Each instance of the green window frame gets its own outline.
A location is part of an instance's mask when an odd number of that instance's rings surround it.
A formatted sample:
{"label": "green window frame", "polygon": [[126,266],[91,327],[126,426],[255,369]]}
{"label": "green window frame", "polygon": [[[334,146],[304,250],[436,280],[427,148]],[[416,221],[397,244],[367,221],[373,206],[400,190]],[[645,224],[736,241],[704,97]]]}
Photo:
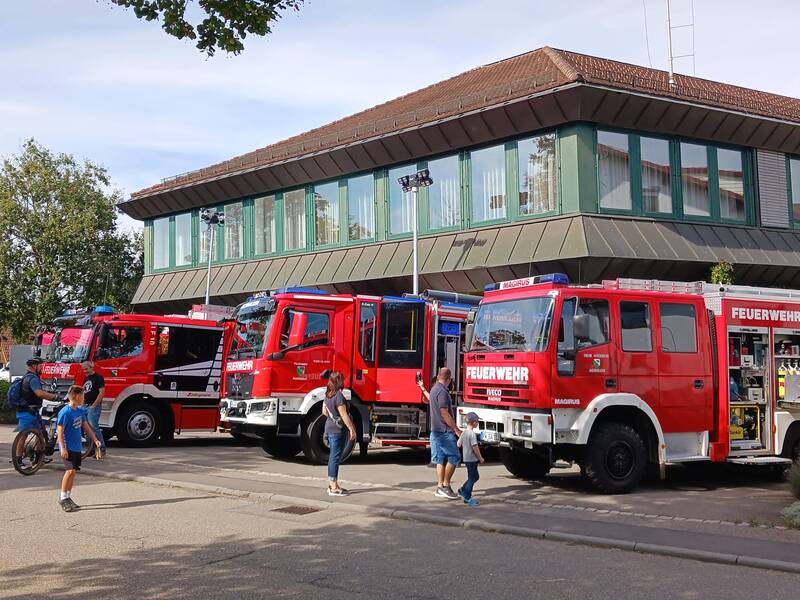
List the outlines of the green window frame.
{"label": "green window frame", "polygon": [[379,193],[377,172],[370,171],[365,173],[355,174],[341,181],[342,195],[344,202],[343,210],[345,218],[341,239],[347,244],[360,244],[372,242],[377,239],[378,211],[378,203]]}
{"label": "green window frame", "polygon": [[[150,262],[153,273],[168,270],[174,266],[174,262],[170,257],[173,252],[172,235],[173,216],[167,216],[152,220],[151,231],[151,253]],[[163,248],[158,252],[158,247],[162,244],[164,244]],[[157,258],[163,258],[163,260],[157,262]]]}
{"label": "green window frame", "polygon": [[788,209],[789,221],[793,228],[800,228],[800,157],[796,156],[786,156],[786,163],[787,185]]}
{"label": "green window frame", "polygon": [[339,246],[344,238],[343,231],[343,225],[347,220],[345,203],[342,198],[346,196],[342,180],[330,180],[311,185],[312,203],[310,214],[312,218],[311,227],[313,243],[312,249],[324,249]]}
{"label": "green window frame", "polygon": [[[560,151],[558,130],[542,131],[507,144],[507,166],[509,181],[509,216],[511,220],[522,219],[534,219],[557,215],[560,211],[560,178],[559,157]],[[543,163],[533,158],[534,154],[530,153],[524,167],[520,145],[529,143],[536,144],[538,153],[552,145],[552,156],[538,154],[537,159],[544,159]],[[534,182],[533,187],[527,180],[527,173],[532,169],[536,171],[544,171],[545,175]],[[523,185],[523,170],[525,174],[527,186]]]}
{"label": "green window frame", "polygon": [[[282,246],[282,224],[283,220],[282,207],[282,193],[273,193],[256,196],[252,200],[252,225],[247,233],[249,238],[253,257],[267,257],[274,256],[280,253]],[[272,212],[272,221],[270,231],[271,235],[266,236],[271,242],[267,248],[266,239],[259,240],[260,224],[260,212],[263,217]],[[259,241],[264,241],[264,248],[260,247]],[[263,208],[258,207],[262,204]],[[271,211],[269,206],[271,203]]]}

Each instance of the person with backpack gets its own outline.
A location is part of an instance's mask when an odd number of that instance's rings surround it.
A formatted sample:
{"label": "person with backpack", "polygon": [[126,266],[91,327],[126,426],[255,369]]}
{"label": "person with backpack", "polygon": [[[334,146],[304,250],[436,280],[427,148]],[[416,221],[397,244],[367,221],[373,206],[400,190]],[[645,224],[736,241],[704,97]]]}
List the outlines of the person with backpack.
{"label": "person with backpack", "polygon": [[[32,357],[26,361],[27,371],[23,377],[14,381],[9,388],[7,395],[7,401],[10,407],[15,410],[18,423],[14,431],[21,431],[28,428],[39,428],[41,424],[39,413],[43,400],[55,400],[58,395],[42,390],[40,375],[44,360],[38,357]],[[21,457],[24,449],[20,446],[16,451],[17,456]]]}

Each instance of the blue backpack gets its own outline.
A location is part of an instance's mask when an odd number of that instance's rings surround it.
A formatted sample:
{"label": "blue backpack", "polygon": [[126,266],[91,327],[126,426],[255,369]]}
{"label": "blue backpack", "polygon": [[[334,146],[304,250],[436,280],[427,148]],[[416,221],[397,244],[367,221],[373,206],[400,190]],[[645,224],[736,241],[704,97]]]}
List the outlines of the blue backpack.
{"label": "blue backpack", "polygon": [[28,383],[28,394],[24,394],[23,389],[23,384],[29,376],[31,374],[28,373],[12,382],[7,391],[7,404],[13,409],[18,410],[16,411],[24,410],[28,405],[26,396],[30,394],[30,383]]}

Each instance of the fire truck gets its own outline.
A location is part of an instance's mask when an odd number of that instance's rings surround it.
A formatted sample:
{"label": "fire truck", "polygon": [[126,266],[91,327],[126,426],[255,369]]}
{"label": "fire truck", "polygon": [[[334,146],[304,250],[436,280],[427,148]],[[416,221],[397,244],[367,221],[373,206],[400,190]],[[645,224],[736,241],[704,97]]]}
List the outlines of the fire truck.
{"label": "fire truck", "polygon": [[650,466],[664,477],[666,464],[705,461],[774,466],[781,471],[800,455],[800,291],[730,285],[626,279],[585,286],[570,285],[565,274],[551,274],[489,285],[470,329],[469,351],[465,355],[465,406],[459,409],[460,420],[468,409],[478,413],[484,438],[499,443],[503,463],[514,476],[531,479],[544,477],[557,458],[578,463],[585,478],[602,493],[624,493],[634,489]]}
{"label": "fire truck", "polygon": [[[366,452],[370,442],[381,445],[414,445],[427,443],[427,406],[416,382],[418,375],[429,383],[439,367],[448,366],[455,375],[459,373],[467,314],[477,304],[479,297],[430,291],[422,295],[402,297],[334,294],[312,289],[286,288],[253,296],[236,308],[234,332],[227,359],[224,397],[221,403],[221,421],[235,432],[261,436],[265,452],[276,457],[292,457],[301,452],[312,462],[325,463],[328,456],[322,408],[327,378],[332,371],[342,372],[362,454]],[[454,377],[453,396],[460,397],[460,377]]]}
{"label": "fire truck", "polygon": [[[113,314],[111,307],[99,307],[93,310],[69,310],[46,327],[53,334],[47,350],[41,376],[43,388],[64,394],[72,384],[82,385],[85,377],[79,363],[86,360],[94,361],[96,371],[106,379],[100,424],[104,431],[130,446],[148,446],[158,441],[171,439],[175,432],[194,430],[216,431],[218,423],[226,335],[224,326],[216,321],[184,317],[137,314]],[[52,411],[54,403],[45,401],[43,405],[43,416]]]}

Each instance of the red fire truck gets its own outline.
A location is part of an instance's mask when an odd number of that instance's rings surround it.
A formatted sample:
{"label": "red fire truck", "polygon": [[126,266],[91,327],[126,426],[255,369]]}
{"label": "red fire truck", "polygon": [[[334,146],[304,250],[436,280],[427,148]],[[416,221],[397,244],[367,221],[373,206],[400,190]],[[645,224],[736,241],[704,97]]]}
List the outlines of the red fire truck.
{"label": "red fire truck", "polygon": [[473,410],[479,415],[485,438],[499,442],[503,463],[512,474],[524,478],[544,477],[556,458],[577,462],[593,487],[605,493],[624,493],[636,487],[648,466],[658,467],[663,478],[665,464],[704,461],[773,465],[782,469],[800,454],[800,291],[709,284],[623,279],[586,286],[570,286],[565,275],[557,274],[503,282],[489,286],[477,312],[465,359],[465,406],[458,411]]}
{"label": "red fire truck", "polygon": [[[108,306],[92,310],[72,310],[50,323],[48,328],[55,334],[47,349],[42,374],[44,388],[64,393],[72,384],[81,385],[85,377],[79,363],[85,360],[94,360],[96,370],[106,381],[100,421],[101,427],[127,445],[144,446],[172,438],[175,432],[191,430],[217,430],[225,344],[224,326],[215,321],[140,314],[113,314]],[[52,403],[44,402],[43,415],[52,409]]]}
{"label": "red fire truck", "polygon": [[[273,293],[263,293],[252,297],[235,309],[235,328],[227,361],[224,397],[221,403],[221,421],[235,433],[257,434],[263,438],[264,449],[275,457],[290,457],[302,451],[307,458],[318,463],[327,461],[328,451],[323,433],[325,420],[321,413],[327,375],[334,370],[344,374],[345,394],[349,398],[363,453],[370,443],[410,445],[426,443],[427,407],[416,383],[418,373],[428,382],[439,367],[448,365],[455,374],[459,373],[466,316],[480,298],[444,292],[427,292],[421,297],[401,297],[331,294],[312,289],[285,288]],[[456,377],[454,395],[460,395],[460,378]]]}

